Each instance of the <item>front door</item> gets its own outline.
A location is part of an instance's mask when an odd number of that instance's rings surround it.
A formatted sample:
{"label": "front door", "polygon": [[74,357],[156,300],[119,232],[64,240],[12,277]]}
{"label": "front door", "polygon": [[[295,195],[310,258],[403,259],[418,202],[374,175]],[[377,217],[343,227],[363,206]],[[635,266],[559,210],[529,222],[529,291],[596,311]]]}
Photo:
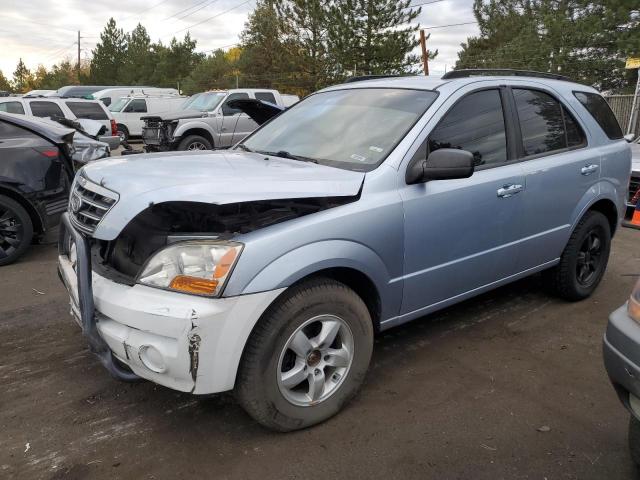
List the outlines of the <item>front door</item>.
{"label": "front door", "polygon": [[222,123],[219,140],[220,147],[227,148],[234,144],[234,136],[240,123],[242,115],[242,111],[229,107],[228,102],[232,100],[248,98],[250,97],[247,93],[237,92],[228,95],[221,107],[222,116]]}
{"label": "front door", "polygon": [[404,288],[402,315],[422,311],[454,300],[516,273],[517,242],[521,234],[520,214],[524,187],[524,178],[520,165],[512,160],[515,155],[509,141],[511,124],[505,122],[503,103],[505,98],[505,89],[491,88],[468,93],[454,104],[431,132],[424,146],[424,155],[439,148],[458,148],[472,152],[475,158],[476,170],[470,178],[462,179],[430,181],[424,184],[408,185],[401,189],[405,214],[405,241]]}

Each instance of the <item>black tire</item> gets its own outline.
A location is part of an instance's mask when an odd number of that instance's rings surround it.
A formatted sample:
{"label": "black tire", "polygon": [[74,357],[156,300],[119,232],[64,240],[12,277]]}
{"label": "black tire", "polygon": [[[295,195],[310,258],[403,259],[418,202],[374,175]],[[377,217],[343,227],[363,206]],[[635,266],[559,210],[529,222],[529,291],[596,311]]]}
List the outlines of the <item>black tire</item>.
{"label": "black tire", "polygon": [[[550,289],[559,296],[570,301],[578,301],[589,297],[594,291],[600,282],[606,269],[610,252],[611,242],[611,233],[609,221],[601,212],[590,210],[583,216],[574,230],[561,256],[559,264],[545,273],[545,280]],[[596,238],[598,243],[598,248],[590,249],[588,243]],[[589,263],[589,267],[585,267],[585,262]]]}
{"label": "black tire", "polygon": [[[317,278],[292,287],[267,310],[254,329],[247,343],[241,362],[236,383],[235,394],[241,405],[252,418],[267,428],[283,432],[301,429],[321,422],[338,413],[345,404],[355,396],[365,377],[372,353],[374,332],[370,313],[361,298],[344,284],[328,278]],[[353,340],[353,353],[351,363],[343,378],[336,380],[335,375],[326,377],[329,382],[338,382],[327,398],[307,406],[296,405],[285,397],[278,382],[278,375],[283,375],[281,361],[289,351],[285,348],[295,332],[312,319],[323,315],[337,316],[347,325]],[[306,376],[316,367],[311,366]]]}
{"label": "black tire", "polygon": [[634,417],[636,416],[631,415],[630,418],[628,434],[628,441],[629,449],[631,457],[637,468],[640,468],[640,421]]}
{"label": "black tire", "polygon": [[[178,146],[178,150],[182,151],[191,150],[212,150],[213,146],[209,140],[199,135],[189,135],[180,141]],[[205,148],[197,148],[202,145]]]}
{"label": "black tire", "polygon": [[1,194],[0,196],[0,266],[6,265],[11,263],[18,259],[28,248],[33,238],[33,225],[30,216],[23,206],[14,200]]}
{"label": "black tire", "polygon": [[125,126],[121,124],[117,124],[117,135],[121,137],[121,142],[127,142],[129,138],[129,132],[126,126]]}

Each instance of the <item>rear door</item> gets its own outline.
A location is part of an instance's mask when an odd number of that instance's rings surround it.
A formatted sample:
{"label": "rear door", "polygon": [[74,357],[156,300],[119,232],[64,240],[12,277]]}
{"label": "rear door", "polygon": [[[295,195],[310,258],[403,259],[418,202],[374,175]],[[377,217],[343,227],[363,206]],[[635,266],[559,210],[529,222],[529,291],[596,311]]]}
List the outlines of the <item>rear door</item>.
{"label": "rear door", "polygon": [[523,197],[523,240],[518,261],[520,270],[533,268],[555,260],[560,256],[569,237],[575,211],[583,197],[599,181],[600,159],[597,149],[589,149],[583,127],[573,112],[550,90],[515,86],[511,89],[516,115],[516,123],[521,139],[518,146],[521,163],[525,176],[526,191]]}
{"label": "rear door", "polygon": [[521,232],[522,195],[524,188],[524,177],[513,148],[511,122],[507,121],[509,112],[504,88],[493,87],[469,92],[457,98],[430,133],[422,148],[416,154],[428,159],[429,153],[440,148],[457,148],[469,151],[475,156],[476,171],[469,179],[439,180],[416,185],[405,185],[401,190],[405,214],[405,249],[403,314],[422,311],[430,307],[440,306],[516,273],[517,267],[514,261]]}

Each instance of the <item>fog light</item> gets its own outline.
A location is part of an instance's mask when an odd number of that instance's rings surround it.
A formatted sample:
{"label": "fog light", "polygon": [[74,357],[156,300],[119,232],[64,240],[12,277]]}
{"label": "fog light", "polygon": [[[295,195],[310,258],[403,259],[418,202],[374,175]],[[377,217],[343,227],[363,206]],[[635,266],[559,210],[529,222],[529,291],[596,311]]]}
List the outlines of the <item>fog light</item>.
{"label": "fog light", "polygon": [[164,373],[166,370],[166,366],[164,360],[160,351],[156,348],[150,345],[144,345],[139,348],[139,357],[144,366],[150,370],[157,373]]}

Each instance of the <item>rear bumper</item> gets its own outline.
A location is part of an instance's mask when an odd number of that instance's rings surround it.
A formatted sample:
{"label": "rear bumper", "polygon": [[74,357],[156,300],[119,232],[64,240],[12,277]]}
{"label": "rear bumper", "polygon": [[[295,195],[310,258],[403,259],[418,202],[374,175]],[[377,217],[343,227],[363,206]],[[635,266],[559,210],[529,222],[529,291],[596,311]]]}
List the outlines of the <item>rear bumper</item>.
{"label": "rear bumper", "polygon": [[628,316],[626,304],[611,313],[603,341],[603,354],[605,367],[610,379],[624,406],[640,420],[640,409],[634,407],[632,403],[639,405],[634,399],[640,399],[640,325]]}

